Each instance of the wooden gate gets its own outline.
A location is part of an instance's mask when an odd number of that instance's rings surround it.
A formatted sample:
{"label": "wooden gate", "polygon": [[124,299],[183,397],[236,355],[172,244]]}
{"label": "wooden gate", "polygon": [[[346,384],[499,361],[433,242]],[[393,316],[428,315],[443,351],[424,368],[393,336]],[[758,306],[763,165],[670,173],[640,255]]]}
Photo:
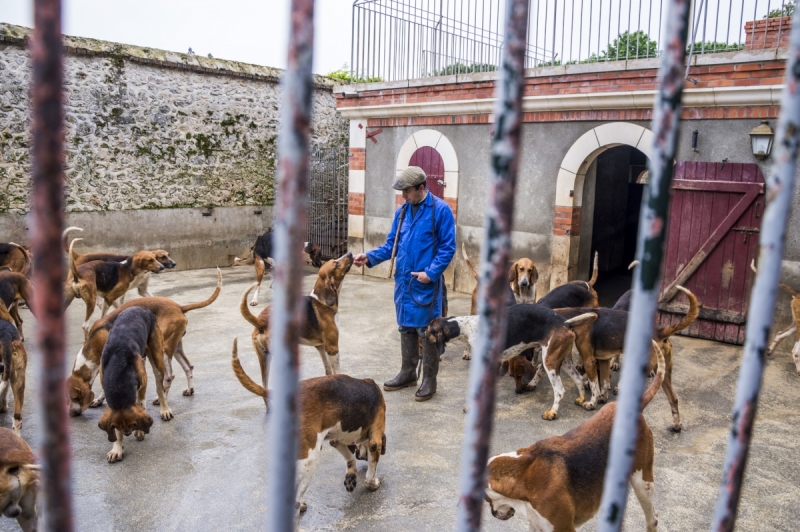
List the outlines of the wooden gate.
{"label": "wooden gate", "polygon": [[442,158],[438,151],[431,147],[426,146],[418,149],[414,152],[409,162],[409,166],[417,166],[423,169],[427,175],[426,188],[437,197],[443,198],[444,186],[444,163]]}
{"label": "wooden gate", "polygon": [[764,207],[764,178],[756,164],[681,162],[676,165],[663,269],[658,321],[660,326],[678,322],[688,309],[688,302],[685,296],[677,290],[676,285],[685,286],[697,296],[702,306],[698,320],[682,334],[736,344],[743,344],[749,296],[755,276],[750,268],[750,262],[757,256],[759,231]]}

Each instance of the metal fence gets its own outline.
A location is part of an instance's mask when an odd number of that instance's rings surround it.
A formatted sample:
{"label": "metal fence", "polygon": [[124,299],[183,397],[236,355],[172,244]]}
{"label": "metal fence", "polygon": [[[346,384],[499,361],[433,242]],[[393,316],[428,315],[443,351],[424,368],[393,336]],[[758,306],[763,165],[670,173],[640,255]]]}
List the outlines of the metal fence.
{"label": "metal fence", "polygon": [[[401,80],[462,73],[494,71],[498,69],[503,41],[502,18],[507,0],[355,0],[352,13],[351,80],[356,83]],[[529,0],[529,18],[524,68],[658,57],[665,48],[666,40],[662,28],[666,11],[665,0]],[[774,45],[758,34],[767,30],[752,22],[794,14],[794,2],[783,0],[693,0],[690,11],[690,32],[687,47],[690,54],[711,53],[740,50],[746,47],[764,48]],[[778,30],[780,43],[781,24]]]}
{"label": "metal fence", "polygon": [[307,240],[320,245],[323,259],[340,258],[347,250],[348,214],[348,189],[349,161],[347,149],[336,147],[323,147],[315,150],[312,154],[310,163],[311,171],[309,194]]}

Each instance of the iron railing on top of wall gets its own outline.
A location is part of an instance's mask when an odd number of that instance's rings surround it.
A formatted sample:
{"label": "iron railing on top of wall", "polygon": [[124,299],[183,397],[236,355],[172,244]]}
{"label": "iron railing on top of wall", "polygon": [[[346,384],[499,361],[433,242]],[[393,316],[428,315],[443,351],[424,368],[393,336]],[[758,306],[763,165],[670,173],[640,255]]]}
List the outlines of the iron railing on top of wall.
{"label": "iron railing on top of wall", "polygon": [[323,259],[338,258],[347,252],[348,216],[348,188],[349,166],[348,150],[338,147],[320,147],[311,154],[309,194],[307,240],[320,245]]}
{"label": "iron railing on top of wall", "polygon": [[[498,70],[503,42],[502,21],[506,0],[355,0],[353,5],[351,44],[351,80],[356,83],[405,80],[433,76]],[[666,45],[662,25],[666,11],[665,0],[530,0],[524,68],[543,66],[613,61],[658,57]],[[774,47],[774,40],[766,38],[767,26],[752,23],[770,17],[792,16],[795,2],[787,0],[693,0],[690,12],[690,39],[687,47],[691,54],[712,53],[754,48]],[[778,39],[784,34],[783,25],[777,26]]]}

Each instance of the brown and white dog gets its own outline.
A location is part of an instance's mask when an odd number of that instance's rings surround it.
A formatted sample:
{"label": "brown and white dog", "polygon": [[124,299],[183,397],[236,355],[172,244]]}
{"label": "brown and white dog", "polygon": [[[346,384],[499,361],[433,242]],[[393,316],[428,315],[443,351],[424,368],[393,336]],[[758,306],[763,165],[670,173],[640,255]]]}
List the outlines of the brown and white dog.
{"label": "brown and white dog", "polygon": [[86,308],[85,320],[81,327],[87,335],[90,327],[89,320],[94,312],[96,301],[99,295],[104,301],[101,312],[101,317],[105,316],[110,307],[119,305],[117,300],[123,297],[135,277],[144,272],[160,273],[164,268],[157,260],[154,254],[148,251],[140,251],[121,262],[108,262],[101,260],[90,261],[79,266],[75,265],[74,243],[82,239],[74,239],[70,245],[70,270],[72,275],[71,282],[65,288],[65,309],[77,297],[84,301]]}
{"label": "brown and white dog", "polygon": [[[793,320],[793,324],[786,329],[775,334],[775,335],[767,350],[767,354],[771,355],[782,340],[794,334],[796,335],[796,340],[791,352],[796,368],[796,372],[800,377],[800,292],[789,286],[783,283],[779,283],[780,287],[792,296],[790,307]],[[754,261],[751,261],[751,267],[755,274],[757,272]]]}
{"label": "brown and white dog", "polygon": [[10,386],[14,400],[14,410],[12,428],[15,434],[20,435],[22,419],[27,361],[27,353],[11,316],[3,302],[0,299],[0,354],[2,361],[2,380],[0,380],[0,412],[6,412],[8,408],[8,391]]}
{"label": "brown and white dog", "polygon": [[[162,409],[169,410],[163,384],[165,375],[163,337],[158,327],[156,315],[141,306],[123,309],[118,316],[110,330],[102,355],[100,375],[108,406],[97,425],[108,434],[108,440],[114,444],[107,455],[108,463],[120,462],[123,457],[123,437],[134,432],[137,440],[142,441],[154,422],[147,413],[144,407],[146,396],[147,376],[144,364],[145,355],[149,360],[155,376],[157,392]],[[161,416],[164,421],[172,419],[171,410],[168,416]]]}
{"label": "brown and white dog", "polygon": [[13,272],[21,273],[27,277],[31,270],[32,264],[32,254],[26,247],[10,242],[8,243],[0,243],[0,270],[7,269]]}
{"label": "brown and white dog", "polygon": [[9,429],[0,428],[0,510],[4,516],[16,519],[23,532],[34,532],[37,528],[38,515],[36,503],[39,485],[39,467],[30,446],[20,437]]}
{"label": "brown and white dog", "polygon": [[[615,402],[605,406],[594,416],[566,434],[545,439],[525,448],[491,457],[488,463],[488,481],[485,497],[495,518],[506,520],[517,514],[528,520],[530,531],[570,532],[583,524],[596,514],[600,505],[616,406]],[[636,451],[630,483],[644,512],[648,532],[657,532],[658,515],[653,506],[654,492],[654,445],[652,432],[644,417],[640,413]],[[657,355],[658,369],[655,378],[643,396],[641,411],[649,404],[658,391],[664,376],[664,359],[656,342],[652,344]]]}
{"label": "brown and white dog", "polygon": [[[273,257],[273,235],[272,231],[267,231],[258,238],[253,246],[244,258],[234,257],[234,265],[238,266],[254,264],[256,275],[256,290],[250,305],[256,306],[264,274],[271,271],[275,264]],[[319,245],[311,242],[304,242],[303,247],[303,256],[306,263],[318,268],[322,266],[321,257],[321,249]]]}
{"label": "brown and white dog", "polygon": [[[479,276],[468,256],[466,252],[464,241],[462,244],[462,256],[473,279],[478,283],[480,282]],[[477,283],[472,292],[470,314],[473,315],[477,314],[477,309],[478,285]],[[510,283],[506,299],[506,305],[510,306],[519,302],[517,299],[517,293],[513,291],[513,287]],[[517,263],[516,263],[509,269],[509,278],[511,278],[512,272],[516,271],[515,267]],[[466,360],[470,360],[469,351],[468,349],[463,358]],[[447,312],[443,312],[443,316],[447,316]],[[534,297],[535,295],[535,280],[534,282]],[[538,271],[535,276],[538,280]],[[529,259],[520,259],[526,261]],[[533,301],[528,301],[532,303]]]}
{"label": "brown and white dog", "polygon": [[23,273],[5,271],[0,273],[0,299],[5,305],[17,328],[21,341],[24,341],[24,335],[22,329],[23,321],[19,314],[19,300],[24,301],[34,315],[32,303],[34,298],[34,291],[32,283],[27,279]]}
{"label": "brown and white dog", "polygon": [[[573,309],[557,309],[556,312],[567,318],[590,311],[597,315],[597,319],[591,325],[576,332],[576,346],[583,363],[592,393],[592,399],[582,405],[588,410],[594,409],[598,401],[603,402],[607,401],[610,388],[610,361],[623,352],[629,312],[604,308],[575,308]],[[677,396],[672,386],[673,346],[670,337],[680,331],[689,327],[698,318],[700,306],[696,297],[684,287],[677,286],[689,298],[689,311],[677,324],[654,329],[652,340],[657,342],[666,361],[663,388],[671,406],[673,421],[672,430],[678,432],[682,430]],[[656,368],[656,357],[653,351],[650,363],[652,371]]]}
{"label": "brown and white dog", "polygon": [[[166,360],[165,393],[168,394],[174,375],[172,368],[172,358],[176,359],[184,371],[187,379],[187,388],[182,391],[184,396],[194,395],[193,376],[193,367],[186,356],[182,342],[188,323],[186,315],[189,311],[208,306],[216,300],[221,290],[222,282],[221,271],[217,269],[218,278],[216,288],[209,298],[200,302],[183,305],[164,297],[149,297],[133,299],[94,323],[81,349],[77,354],[71,374],[66,381],[70,416],[79,416],[89,407],[97,407],[102,405],[105,397],[103,393],[97,399],[91,389],[100,367],[102,353],[107,341],[109,331],[120,312],[131,307],[139,307],[147,309],[156,316],[162,336]],[[161,417],[172,414],[161,405]],[[154,404],[161,403],[157,399]]]}
{"label": "brown and white dog", "polygon": [[[556,419],[560,401],[566,393],[560,376],[561,369],[565,369],[578,388],[579,394],[578,404],[582,404],[584,397],[584,389],[581,376],[573,366],[571,352],[576,336],[572,329],[586,328],[598,317],[590,311],[566,320],[551,309],[533,304],[519,304],[508,308],[508,322],[502,360],[506,361],[532,347],[541,347],[543,367],[553,387],[554,399],[552,408],[541,416],[546,420]],[[464,316],[448,318],[436,318],[429,325],[426,332],[427,341],[438,346],[440,354],[444,352],[446,343],[452,340],[467,341],[474,347],[477,334],[478,316]],[[537,371],[531,386],[535,387],[541,377],[541,371]]]}
{"label": "brown and white dog", "polygon": [[[124,255],[108,252],[92,252],[83,254],[73,254],[75,264],[79,266],[88,262],[99,260],[107,262],[123,262],[132,255]],[[148,287],[151,274],[150,270],[145,270],[134,276],[129,285],[128,290],[136,289],[141,297],[151,297],[152,295]],[[175,267],[177,263],[171,259],[168,252],[162,249],[148,250],[155,256],[157,261],[166,269],[171,269]],[[75,231],[83,231],[83,229],[78,227],[69,227],[62,233],[62,244],[65,252],[69,253],[69,246],[67,239],[70,232]],[[73,275],[71,271],[68,273],[67,286],[72,282]],[[124,303],[126,294],[123,294],[117,302],[118,305]],[[98,306],[102,306],[103,300],[98,297]]]}
{"label": "brown and white dog", "polygon": [[[327,440],[346,460],[345,489],[353,493],[357,484],[356,457],[369,460],[365,483],[368,489],[374,491],[380,487],[380,482],[376,475],[379,459],[386,451],[385,421],[386,405],[379,387],[372,379],[356,379],[346,375],[338,374],[302,380],[299,384],[300,417],[299,422],[299,450],[297,467],[296,516],[295,522],[298,526],[300,513],[306,510],[306,504],[303,500],[317,466],[323,443]],[[267,392],[242,372],[237,353],[237,340],[234,339],[232,354],[233,369],[240,381],[245,380],[251,384],[245,386],[248,390],[261,389],[266,400]],[[355,445],[356,455],[351,450]]]}
{"label": "brown and white dog", "polygon": [[[337,321],[339,294],[342,282],[353,263],[353,255],[349,252],[338,259],[328,261],[321,267],[314,287],[310,295],[305,297],[306,316],[300,344],[315,347],[319,353],[322,360],[326,375],[334,375],[339,373],[339,333]],[[269,345],[270,332],[269,327],[271,306],[265,307],[257,317],[248,308],[247,299],[251,290],[256,287],[255,283],[246,289],[240,301],[240,312],[244,318],[255,327],[252,333],[252,340],[260,366],[263,386],[252,388],[251,381],[239,364],[237,371],[238,357],[234,366],[236,375],[242,385],[255,394],[264,397],[266,404],[266,389],[268,389],[270,360]]]}

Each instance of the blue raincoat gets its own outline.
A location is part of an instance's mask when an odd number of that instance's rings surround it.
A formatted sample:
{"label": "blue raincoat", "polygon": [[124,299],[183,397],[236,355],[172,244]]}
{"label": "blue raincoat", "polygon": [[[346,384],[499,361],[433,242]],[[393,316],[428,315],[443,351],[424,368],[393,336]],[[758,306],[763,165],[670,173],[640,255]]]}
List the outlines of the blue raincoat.
{"label": "blue raincoat", "polygon": [[[442,275],[454,256],[456,247],[454,218],[449,206],[441,199],[428,192],[413,218],[410,205],[406,202],[396,210],[391,229],[383,246],[367,253],[368,267],[372,267],[382,262],[390,259],[400,214],[404,209],[406,213],[400,230],[394,268],[395,287],[394,296],[398,325],[406,327],[426,327],[432,319],[441,315],[443,287],[444,280]],[[410,273],[424,271],[432,282],[425,284],[416,280]],[[435,211],[436,249],[434,251],[434,225],[431,218],[433,209]]]}

